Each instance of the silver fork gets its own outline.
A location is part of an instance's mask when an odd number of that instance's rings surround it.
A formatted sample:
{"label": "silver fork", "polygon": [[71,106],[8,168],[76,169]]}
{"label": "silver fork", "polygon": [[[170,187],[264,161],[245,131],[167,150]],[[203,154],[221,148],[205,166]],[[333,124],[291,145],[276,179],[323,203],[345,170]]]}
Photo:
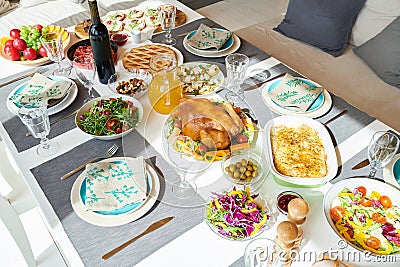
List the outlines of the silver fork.
{"label": "silver fork", "polygon": [[70,172],[61,177],[61,180],[63,180],[69,177],[75,173],[82,169],[88,164],[93,162],[99,159],[102,159],[112,157],[117,151],[119,147],[118,145],[114,144],[107,150],[107,152],[103,155],[105,156],[96,157],[87,162],[76,168]]}
{"label": "silver fork", "polygon": [[37,73],[41,74],[49,70],[48,69],[47,67],[42,67],[30,73],[24,74],[16,78],[2,84],[0,84],[0,87],[2,87],[12,83],[19,80],[23,79],[27,77],[33,77],[35,73]]}

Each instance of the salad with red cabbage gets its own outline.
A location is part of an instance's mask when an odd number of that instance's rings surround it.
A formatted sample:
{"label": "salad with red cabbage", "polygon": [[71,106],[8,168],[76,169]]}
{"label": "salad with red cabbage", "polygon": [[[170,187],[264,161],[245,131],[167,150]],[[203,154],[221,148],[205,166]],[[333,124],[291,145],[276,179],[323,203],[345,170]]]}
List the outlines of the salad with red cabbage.
{"label": "salad with red cabbage", "polygon": [[265,229],[270,218],[267,208],[258,201],[258,194],[251,195],[249,187],[244,187],[244,190],[239,190],[234,187],[230,192],[214,193],[210,201],[207,205],[206,218],[207,223],[219,234],[229,239],[236,240],[241,240],[253,237]]}

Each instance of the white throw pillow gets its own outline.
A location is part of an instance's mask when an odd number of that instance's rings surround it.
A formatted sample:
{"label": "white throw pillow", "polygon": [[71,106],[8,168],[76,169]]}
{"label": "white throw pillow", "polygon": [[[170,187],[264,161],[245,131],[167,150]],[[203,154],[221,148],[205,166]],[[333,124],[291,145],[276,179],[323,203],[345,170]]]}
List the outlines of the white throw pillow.
{"label": "white throw pillow", "polygon": [[23,7],[29,7],[34,6],[45,3],[51,1],[55,1],[53,0],[20,0],[20,6]]}
{"label": "white throw pillow", "polygon": [[354,25],[352,30],[352,34],[350,38],[349,43],[357,46],[361,45],[370,39],[374,37],[398,17],[400,16],[400,0],[367,0],[364,6],[361,10]]}

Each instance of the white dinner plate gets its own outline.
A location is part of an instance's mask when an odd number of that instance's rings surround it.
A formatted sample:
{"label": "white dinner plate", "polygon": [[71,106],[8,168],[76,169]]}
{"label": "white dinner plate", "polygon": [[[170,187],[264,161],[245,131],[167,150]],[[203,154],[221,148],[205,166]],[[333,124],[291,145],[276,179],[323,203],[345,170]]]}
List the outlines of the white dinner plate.
{"label": "white dinner plate", "polygon": [[176,48],[172,46],[167,45],[160,43],[156,43],[144,42],[146,43],[136,44],[135,44],[126,48],[121,49],[121,47],[119,48],[121,51],[122,52],[118,52],[119,56],[119,59],[117,64],[117,68],[124,71],[128,72],[127,68],[126,70],[122,63],[122,59],[125,53],[129,51],[133,48],[139,47],[144,45],[153,44],[164,46],[165,46],[171,49],[175,52],[177,59],[177,65],[179,65],[183,64],[184,58],[182,53]]}
{"label": "white dinner plate", "polygon": [[400,189],[400,185],[399,184],[396,180],[394,174],[394,167],[396,163],[396,165],[397,169],[400,164],[400,154],[396,154],[398,155],[395,155],[392,161],[387,165],[383,168],[383,177],[385,182],[392,185],[397,188]]}
{"label": "white dinner plate", "polygon": [[[63,110],[69,106],[75,99],[77,95],[78,91],[77,85],[76,85],[74,81],[68,78],[61,76],[51,76],[48,78],[55,78],[61,80],[66,80],[72,82],[72,85],[64,99],[60,101],[60,102],[53,106],[48,108],[48,115],[52,115],[57,113]],[[16,87],[8,96],[6,102],[7,107],[9,111],[15,115],[18,115],[19,107],[14,104],[12,100],[9,100],[11,96],[17,93],[21,90],[27,85],[29,81],[26,82]]]}
{"label": "white dinner plate", "polygon": [[[123,225],[129,223],[138,219],[145,215],[154,205],[160,192],[160,182],[156,173],[152,166],[146,163],[146,172],[151,178],[152,186],[149,195],[147,199],[139,208],[134,210],[134,211],[117,215],[105,215],[91,211],[86,210],[86,208],[80,196],[80,189],[83,182],[85,178],[85,171],[82,172],[75,181],[72,187],[70,197],[72,206],[77,215],[82,219],[87,222],[94,225],[101,226],[109,227]],[[115,157],[113,158],[105,159],[104,162],[111,162],[117,160],[123,160],[130,159],[127,157]]]}
{"label": "white dinner plate", "polygon": [[[317,118],[327,113],[330,109],[332,105],[332,99],[329,93],[325,88],[322,92],[324,100],[323,104],[316,108],[311,111],[303,112],[296,111],[285,108],[277,104],[269,97],[268,93],[270,86],[278,81],[272,80],[261,87],[263,101],[271,110],[281,115],[296,115],[303,116],[311,118]],[[321,86],[318,83],[305,79],[301,79],[317,86]]]}
{"label": "white dinner plate", "polygon": [[209,51],[206,52],[195,49],[187,43],[187,36],[184,38],[183,43],[184,48],[189,52],[195,55],[203,57],[212,58],[219,57],[223,57],[235,52],[236,51],[240,48],[241,43],[240,39],[237,35],[233,34],[232,35],[234,41],[233,45],[230,48],[223,51],[216,51],[212,53]]}

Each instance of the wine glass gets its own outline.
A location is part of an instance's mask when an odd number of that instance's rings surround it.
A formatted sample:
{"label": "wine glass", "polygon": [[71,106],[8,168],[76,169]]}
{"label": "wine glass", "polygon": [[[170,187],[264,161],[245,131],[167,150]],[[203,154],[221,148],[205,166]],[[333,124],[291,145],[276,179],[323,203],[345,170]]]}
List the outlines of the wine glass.
{"label": "wine glass", "polygon": [[41,139],[40,144],[36,150],[37,154],[44,157],[51,156],[57,152],[59,148],[59,144],[56,142],[48,139],[47,136],[50,131],[50,126],[47,108],[45,104],[40,103],[33,105],[26,105],[22,106],[19,110],[18,115],[21,120],[25,125],[32,135],[33,137]]}
{"label": "wine glass", "polygon": [[[169,164],[173,166],[177,172],[180,178],[178,182],[174,183],[172,186],[172,191],[173,195],[179,199],[187,199],[193,197],[197,191],[197,187],[195,183],[186,179],[187,174],[196,174],[202,172],[208,168],[211,164],[212,160],[206,161],[195,159],[195,145],[193,140],[188,136],[183,136],[180,135],[176,136],[172,136],[168,139],[163,137],[163,147],[164,153],[167,159]],[[211,153],[209,155],[211,158],[213,154],[215,159],[215,153]]]}
{"label": "wine glass", "polygon": [[280,267],[285,265],[285,261],[283,257],[283,251],[281,247],[273,240],[266,238],[260,238],[252,240],[247,246],[245,250],[244,257],[245,267],[265,267],[269,266],[274,267]]}
{"label": "wine glass", "polygon": [[234,53],[229,55],[225,59],[226,68],[227,74],[227,79],[228,83],[227,85],[230,91],[226,94],[226,98],[232,103],[237,103],[239,99],[244,99],[244,89],[240,88],[244,80],[247,68],[249,64],[249,59],[246,55],[238,53]]}
{"label": "wine glass", "polygon": [[62,68],[61,63],[64,57],[64,52],[62,38],[62,34],[60,33],[54,32],[50,32],[46,34],[45,34],[40,37],[40,40],[42,44],[46,51],[48,57],[53,61],[57,63],[57,68],[53,73],[53,75],[68,76],[70,73],[70,68]]}
{"label": "wine glass", "polygon": [[167,44],[172,46],[176,44],[176,39],[172,38],[171,29],[174,28],[175,24],[176,12],[176,7],[172,5],[166,4],[158,7],[160,23],[161,23],[162,30],[166,32],[165,36],[166,38],[162,40],[162,43]]}
{"label": "wine glass", "polygon": [[368,157],[370,164],[370,169],[369,178],[373,178],[375,175],[377,170],[382,168],[388,164],[393,158],[399,148],[399,140],[397,136],[389,132],[383,131],[377,131],[373,136],[368,147]]}
{"label": "wine glass", "polygon": [[80,55],[73,58],[72,64],[73,68],[78,79],[85,87],[88,91],[88,97],[84,100],[84,104],[85,103],[89,101],[93,98],[94,98],[93,92],[92,90],[96,73],[96,66],[95,61],[92,57],[85,55]]}

